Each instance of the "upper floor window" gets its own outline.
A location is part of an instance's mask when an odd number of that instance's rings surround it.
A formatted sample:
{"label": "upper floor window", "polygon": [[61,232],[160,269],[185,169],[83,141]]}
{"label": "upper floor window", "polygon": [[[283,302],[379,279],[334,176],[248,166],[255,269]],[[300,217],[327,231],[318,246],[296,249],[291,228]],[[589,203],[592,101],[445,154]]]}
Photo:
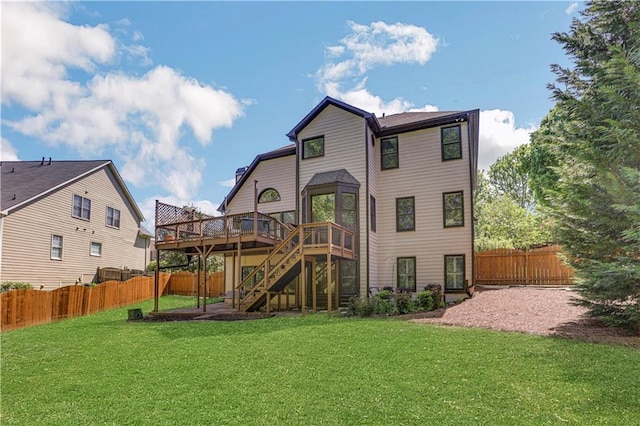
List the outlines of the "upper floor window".
{"label": "upper floor window", "polygon": [[399,167],[398,144],[398,138],[396,137],[387,138],[381,139],[380,147],[381,149],[381,169],[383,170],[397,168]]}
{"label": "upper floor window", "polygon": [[278,191],[272,188],[268,188],[261,192],[258,198],[258,202],[261,203],[265,203],[279,201],[281,200],[280,193],[279,195]]}
{"label": "upper floor window", "polygon": [[63,250],[63,236],[59,235],[52,235],[51,242],[51,253],[50,255],[51,259],[60,260],[62,260]]}
{"label": "upper floor window", "polygon": [[106,221],[106,225],[110,227],[119,228],[120,226],[120,210],[111,207],[107,207]]}
{"label": "upper floor window", "polygon": [[451,227],[464,226],[464,217],[463,194],[462,190],[457,192],[443,193],[443,207],[444,227]]}
{"label": "upper floor window", "polygon": [[415,230],[415,197],[406,197],[402,198],[396,198],[396,223],[398,232],[403,231],[411,231]]}
{"label": "upper floor window", "polygon": [[459,124],[454,126],[446,127],[441,128],[442,157],[443,161],[463,158],[462,157],[461,129]]}
{"label": "upper floor window", "polygon": [[306,159],[311,158],[324,156],[324,136],[317,137],[308,139],[302,141],[302,159]]}
{"label": "upper floor window", "polygon": [[91,200],[78,195],[74,194],[73,199],[73,211],[72,216],[78,218],[84,219],[86,220],[90,220]]}
{"label": "upper floor window", "polygon": [[414,292],[416,291],[416,257],[401,257],[397,259],[397,281],[398,289]]}

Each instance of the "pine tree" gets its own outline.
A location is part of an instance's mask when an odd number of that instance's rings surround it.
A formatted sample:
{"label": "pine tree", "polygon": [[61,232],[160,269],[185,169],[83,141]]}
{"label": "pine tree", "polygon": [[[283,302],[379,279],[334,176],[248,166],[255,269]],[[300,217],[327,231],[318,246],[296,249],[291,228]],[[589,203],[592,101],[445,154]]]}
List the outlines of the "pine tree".
{"label": "pine tree", "polygon": [[557,33],[552,36],[573,60],[573,69],[551,66],[557,76],[557,84],[550,86],[557,105],[533,137],[534,149],[546,159],[546,166],[536,172],[543,197],[558,232],[557,239],[562,243],[569,262],[576,270],[581,305],[587,306],[589,315],[601,318],[610,325],[623,326],[638,332],[640,328],[640,26],[640,2],[593,1],[587,3],[580,19],[574,19],[569,33]]}

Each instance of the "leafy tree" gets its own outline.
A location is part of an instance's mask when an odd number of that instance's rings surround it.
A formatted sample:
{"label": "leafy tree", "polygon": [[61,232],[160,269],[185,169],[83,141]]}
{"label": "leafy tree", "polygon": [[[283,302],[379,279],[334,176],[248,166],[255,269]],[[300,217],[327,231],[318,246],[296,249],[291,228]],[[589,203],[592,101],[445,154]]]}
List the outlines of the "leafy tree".
{"label": "leafy tree", "polygon": [[579,291],[582,297],[578,303],[588,308],[589,315],[601,318],[611,325],[624,326],[639,332],[640,328],[640,22],[640,2],[589,1],[580,19],[574,19],[569,33],[557,33],[552,36],[573,60],[573,69],[551,66],[557,76],[557,85],[549,85],[557,104],[534,137],[535,145],[548,163],[535,172],[538,189],[557,228],[557,237],[564,247],[569,263],[576,269]]}
{"label": "leafy tree", "polygon": [[490,168],[488,175],[489,183],[497,195],[506,195],[513,199],[520,207],[531,210],[536,203],[529,185],[529,164],[530,148],[528,144],[519,146],[513,151],[498,159]]}
{"label": "leafy tree", "polygon": [[[160,266],[164,268],[171,266],[176,266],[178,267],[168,269],[168,271],[183,271],[196,272],[198,268],[198,256],[196,255],[189,258],[184,252],[171,250],[160,251]],[[207,259],[206,273],[212,273],[222,270],[223,264],[223,258],[220,256],[211,255]],[[155,271],[156,265],[156,261],[151,261],[147,267],[147,271],[151,272]]]}

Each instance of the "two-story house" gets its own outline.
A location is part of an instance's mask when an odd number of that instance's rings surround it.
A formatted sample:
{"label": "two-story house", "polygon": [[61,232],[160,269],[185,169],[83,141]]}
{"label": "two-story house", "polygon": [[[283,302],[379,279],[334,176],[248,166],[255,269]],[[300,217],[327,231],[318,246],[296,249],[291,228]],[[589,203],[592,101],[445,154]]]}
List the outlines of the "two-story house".
{"label": "two-story house", "polygon": [[[356,245],[354,259],[334,259],[334,276],[341,280],[338,286],[342,300],[353,294],[367,294],[369,290],[389,286],[414,292],[431,283],[440,283],[449,299],[467,294],[473,288],[473,193],[476,185],[479,110],[447,112],[411,112],[379,117],[327,96],[287,134],[293,144],[278,150],[259,155],[244,172],[219,209],[226,214],[252,211],[256,191],[258,212],[279,218],[282,222],[303,223],[331,221],[355,232]],[[245,272],[260,264],[264,256],[256,255],[237,259],[227,255],[227,283],[233,283],[233,262],[241,262]]]}
{"label": "two-story house", "polygon": [[251,164],[236,171],[236,183],[219,208],[223,217],[200,215],[194,222],[187,219],[189,213],[183,209],[158,203],[156,213],[157,249],[183,250],[193,255],[223,254],[225,259],[225,288],[233,302],[242,310],[252,310],[284,298],[286,306],[317,309],[344,304],[353,295],[365,296],[386,286],[412,293],[422,291],[427,284],[440,284],[448,301],[465,297],[473,292],[473,195],[476,184],[479,118],[479,110],[447,112],[411,112],[379,117],[327,96],[287,134],[292,144],[257,156]]}
{"label": "two-story house", "polygon": [[90,161],[54,161],[44,159],[40,161],[4,161],[0,163],[0,282],[10,281],[27,282],[36,288],[51,289],[84,281],[90,283],[98,267],[114,267],[144,270],[148,261],[150,233],[141,226],[144,217],[112,162],[108,160]]}

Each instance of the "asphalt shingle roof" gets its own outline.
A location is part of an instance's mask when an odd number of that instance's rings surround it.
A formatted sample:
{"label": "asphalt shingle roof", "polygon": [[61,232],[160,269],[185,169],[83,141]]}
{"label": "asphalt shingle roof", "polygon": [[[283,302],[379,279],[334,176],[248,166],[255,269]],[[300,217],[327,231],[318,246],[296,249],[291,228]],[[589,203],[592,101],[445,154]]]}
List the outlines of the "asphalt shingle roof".
{"label": "asphalt shingle roof", "polygon": [[310,180],[307,184],[307,186],[320,185],[334,183],[344,183],[358,185],[360,184],[358,180],[354,177],[345,169],[340,169],[332,171],[316,173]]}
{"label": "asphalt shingle roof", "polygon": [[92,170],[109,163],[109,160],[78,161],[46,161],[0,161],[0,210],[4,211],[46,192]]}
{"label": "asphalt shingle roof", "polygon": [[411,123],[419,122],[454,114],[460,113],[462,111],[437,111],[435,112],[407,112],[389,115],[382,117],[376,117],[379,123],[381,128],[388,128]]}

